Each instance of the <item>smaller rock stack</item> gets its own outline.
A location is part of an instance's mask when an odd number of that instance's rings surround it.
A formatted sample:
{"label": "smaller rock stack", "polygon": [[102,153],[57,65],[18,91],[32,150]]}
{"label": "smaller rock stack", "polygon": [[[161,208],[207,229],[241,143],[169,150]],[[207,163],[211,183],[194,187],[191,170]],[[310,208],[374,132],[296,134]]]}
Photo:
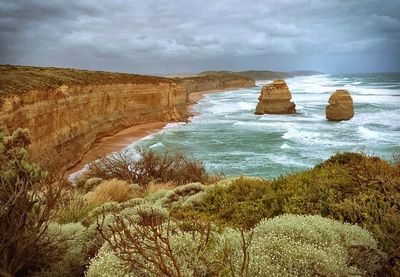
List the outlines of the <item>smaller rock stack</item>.
{"label": "smaller rock stack", "polygon": [[257,104],[255,114],[259,115],[264,114],[292,114],[296,113],[295,104],[291,100],[292,97],[287,85],[284,80],[276,80],[272,83],[264,86],[261,92],[259,99],[259,103]]}
{"label": "smaller rock stack", "polygon": [[326,108],[326,118],[329,120],[333,121],[337,121],[348,120],[354,116],[354,111],[353,102],[352,98],[347,90],[337,90],[330,96],[329,100],[329,104]]}

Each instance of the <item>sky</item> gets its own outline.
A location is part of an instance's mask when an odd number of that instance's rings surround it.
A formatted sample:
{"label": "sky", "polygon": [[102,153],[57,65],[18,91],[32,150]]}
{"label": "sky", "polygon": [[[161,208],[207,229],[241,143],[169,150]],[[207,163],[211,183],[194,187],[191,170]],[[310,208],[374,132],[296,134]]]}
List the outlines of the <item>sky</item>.
{"label": "sky", "polygon": [[81,0],[0,0],[0,64],[9,64],[67,67],[158,75],[181,73],[192,73],[207,70],[274,70],[278,71],[315,70],[327,73],[354,73],[400,71],[400,0],[240,0]]}

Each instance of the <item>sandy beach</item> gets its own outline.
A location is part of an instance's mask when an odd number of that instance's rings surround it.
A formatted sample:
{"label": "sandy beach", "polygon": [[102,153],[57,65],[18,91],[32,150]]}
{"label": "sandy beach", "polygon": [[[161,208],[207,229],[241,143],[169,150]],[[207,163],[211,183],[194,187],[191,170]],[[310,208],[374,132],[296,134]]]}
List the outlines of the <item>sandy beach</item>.
{"label": "sandy beach", "polygon": [[157,132],[161,130],[166,126],[167,122],[153,122],[151,123],[145,123],[133,126],[123,130],[119,132],[112,136],[104,137],[93,146],[89,151],[85,153],[82,159],[77,164],[70,168],[66,172],[67,176],[78,171],[82,170],[84,166],[97,159],[113,152],[120,150],[128,145],[153,133]]}
{"label": "sandy beach", "polygon": [[[133,126],[123,130],[112,136],[105,137],[99,140],[89,151],[85,153],[80,161],[72,167],[67,170],[66,175],[68,176],[81,170],[88,164],[99,158],[120,150],[125,147],[151,134],[156,133],[164,128],[168,122],[153,122],[151,123],[145,123]],[[205,94],[214,93],[220,93],[225,90],[207,90],[209,91],[194,92],[189,94],[189,104],[188,109],[191,117],[199,114],[193,110],[194,105],[203,98]]]}

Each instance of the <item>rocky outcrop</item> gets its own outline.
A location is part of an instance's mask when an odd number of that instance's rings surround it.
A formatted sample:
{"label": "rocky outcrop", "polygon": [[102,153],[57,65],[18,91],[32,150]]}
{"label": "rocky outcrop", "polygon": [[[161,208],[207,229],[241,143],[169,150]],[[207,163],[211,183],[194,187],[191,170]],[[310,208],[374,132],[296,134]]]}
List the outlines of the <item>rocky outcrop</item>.
{"label": "rocky outcrop", "polygon": [[[207,90],[211,87],[218,89],[255,85],[253,80],[252,83],[241,82],[240,77],[237,83],[227,83],[221,78],[220,82],[214,78],[201,78],[190,81],[191,87],[183,80],[170,79],[158,77],[67,69],[25,67],[13,66],[0,66],[0,70],[3,74],[0,84],[0,131],[11,131],[19,127],[29,128],[32,138],[32,144],[29,149],[32,157],[36,160],[44,159],[51,162],[55,169],[66,169],[77,163],[96,141],[106,136],[112,135],[124,129],[138,124],[154,122],[186,121],[188,117],[188,94],[202,89]],[[214,81],[212,86],[204,81]]]}
{"label": "rocky outcrop", "polygon": [[273,83],[265,85],[262,90],[259,99],[259,103],[257,104],[255,114],[261,115],[262,114],[292,114],[296,113],[295,104],[291,100],[291,94],[285,81],[283,80],[275,80]]}
{"label": "rocky outcrop", "polygon": [[354,111],[353,102],[352,98],[347,90],[337,90],[330,96],[329,100],[329,104],[326,108],[326,117],[328,120],[335,121],[349,120],[350,119],[354,116]]}

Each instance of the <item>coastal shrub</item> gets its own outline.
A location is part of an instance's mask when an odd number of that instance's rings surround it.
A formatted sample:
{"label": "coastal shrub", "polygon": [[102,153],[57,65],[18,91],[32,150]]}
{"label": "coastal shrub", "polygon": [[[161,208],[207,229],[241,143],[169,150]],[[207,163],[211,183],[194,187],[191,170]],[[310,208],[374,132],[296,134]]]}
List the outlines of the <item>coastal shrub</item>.
{"label": "coastal shrub", "polygon": [[87,202],[96,205],[100,205],[104,203],[111,202],[123,202],[135,197],[139,196],[140,192],[139,192],[131,187],[129,185],[126,181],[115,179],[105,180],[95,187],[93,191],[87,193],[86,198]]}
{"label": "coastal shrub", "polygon": [[195,182],[206,183],[209,177],[202,162],[188,159],[181,154],[171,155],[167,153],[162,154],[158,154],[150,150],[145,150],[137,147],[138,159],[134,158],[129,152],[120,152],[102,158],[90,164],[87,177],[97,177],[105,179],[111,179],[115,178],[126,181],[130,183],[136,183],[143,187],[147,186],[150,182],[161,183],[165,183],[172,182],[178,184],[185,184]]}
{"label": "coastal shrub", "polygon": [[[202,202],[198,205],[197,210],[201,212],[205,212],[210,216],[213,221],[216,221],[223,225],[228,222],[230,226],[241,227],[249,229],[256,225],[260,220],[266,217],[272,217],[278,214],[275,211],[274,207],[275,203],[268,201],[263,197],[266,193],[269,183],[261,180],[252,178],[240,177],[241,178],[218,182],[217,185],[209,187],[206,191],[205,195],[202,195]],[[180,212],[185,212],[184,210]]]}
{"label": "coastal shrub", "polygon": [[[357,226],[345,224],[318,216],[301,216],[289,214],[261,221],[254,229],[252,241],[250,248],[250,276],[349,276],[353,275],[362,276],[372,276],[383,266],[384,256],[379,250],[375,241],[369,232]],[[368,268],[363,267],[352,259],[350,250],[356,247],[362,247],[369,250],[364,258],[370,262]]]}
{"label": "coastal shrub", "polygon": [[168,220],[168,212],[163,208],[145,205],[136,207],[128,211],[124,211],[114,217],[113,224],[101,224],[99,230],[106,243],[95,258],[91,262],[87,276],[94,276],[98,272],[107,272],[104,274],[118,274],[114,276],[218,276],[226,266],[224,260],[231,250],[229,242],[221,243],[219,234],[206,227],[194,229],[190,232],[181,231],[176,224]]}
{"label": "coastal shrub", "polygon": [[[226,228],[218,232],[212,225],[197,223],[183,229],[168,220],[165,210],[156,207],[146,206],[135,210],[140,213],[145,211],[146,216],[141,219],[134,217],[127,218],[120,214],[115,216],[112,224],[100,229],[101,235],[106,241],[99,253],[91,262],[86,276],[116,276],[326,276],[373,275],[381,268],[385,255],[377,248],[377,243],[369,233],[360,227],[317,216],[286,215],[262,221],[253,229],[247,232],[237,229]],[[358,249],[363,249],[363,260],[357,259]]]}
{"label": "coastal shrub", "polygon": [[366,157],[364,154],[352,152],[344,152],[342,153],[338,153],[332,156],[323,162],[317,165],[316,168],[322,167],[328,165],[336,164],[341,165],[349,165],[354,164],[361,161],[365,159]]}
{"label": "coastal shrub", "polygon": [[317,166],[313,169],[266,181],[260,181],[243,178],[234,181],[231,185],[213,186],[206,190],[202,203],[193,207],[187,207],[174,212],[180,218],[196,216],[200,218],[208,217],[222,225],[239,226],[246,228],[252,228],[263,218],[270,218],[286,213],[319,215],[359,225],[369,230],[378,240],[383,249],[387,254],[387,270],[392,271],[399,264],[400,252],[400,174],[398,167],[376,157],[370,157],[365,155],[344,153],[335,155],[330,161]]}
{"label": "coastal shrub", "polygon": [[84,185],[84,188],[85,192],[88,192],[94,189],[95,187],[96,186],[100,184],[103,180],[102,178],[94,177],[87,179]]}
{"label": "coastal shrub", "polygon": [[130,272],[129,266],[124,264],[124,262],[115,255],[108,244],[104,244],[100,249],[98,253],[91,261],[85,276],[90,277],[98,277],[102,276],[107,277],[121,277],[125,276],[130,277],[141,277],[146,275],[138,275],[137,272]]}
{"label": "coastal shrub", "polygon": [[86,228],[79,223],[60,224],[50,223],[47,231],[47,235],[55,237],[62,237],[66,245],[65,250],[61,255],[61,260],[50,265],[50,267],[34,273],[33,276],[39,277],[64,276],[81,276],[85,270],[86,263],[85,256],[85,249],[87,237],[86,236]]}
{"label": "coastal shrub", "polygon": [[58,208],[64,182],[59,179],[52,179],[38,166],[29,160],[27,149],[31,141],[28,130],[19,128],[10,135],[0,135],[0,254],[0,275],[5,276],[25,275],[29,272],[44,268],[59,260],[59,254],[64,251],[62,238],[47,236],[46,231],[50,222],[54,217]]}
{"label": "coastal shrub", "polygon": [[163,198],[159,200],[159,202],[163,207],[177,206],[181,205],[187,198],[194,195],[204,191],[205,187],[205,186],[200,183],[193,183],[189,184],[177,187],[175,189],[171,190],[165,194]]}
{"label": "coastal shrub", "polygon": [[91,222],[95,221],[96,219],[104,214],[117,213],[127,208],[131,208],[145,203],[144,199],[140,198],[134,198],[120,203],[116,202],[112,202],[106,203],[93,209],[93,210],[88,213],[88,217],[86,221],[88,220]]}

